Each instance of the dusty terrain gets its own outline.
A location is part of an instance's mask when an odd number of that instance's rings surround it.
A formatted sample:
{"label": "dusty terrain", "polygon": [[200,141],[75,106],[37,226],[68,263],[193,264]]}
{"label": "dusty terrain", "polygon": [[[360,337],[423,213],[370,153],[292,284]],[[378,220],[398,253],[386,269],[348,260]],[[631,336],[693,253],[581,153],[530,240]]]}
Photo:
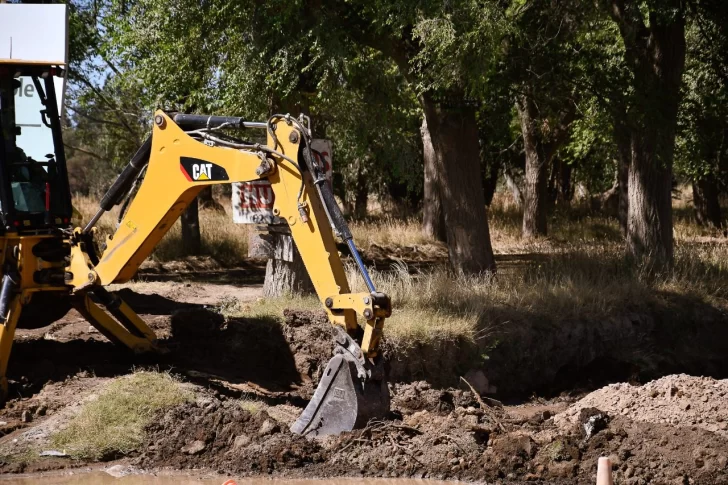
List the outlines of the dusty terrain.
{"label": "dusty terrain", "polygon": [[225,319],[213,309],[228,297],[255,300],[261,292],[254,280],[204,283],[184,279],[170,270],[170,277],[150,276],[120,293],[156,330],[170,352],[162,356],[135,356],[109,344],[73,311],[61,321],[43,329],[19,331],[11,362],[11,399],[0,413],[0,473],[27,472],[80,466],[88,463],[66,457],[39,457],[22,450],[47,448],[48,436],[108,382],[137,368],[152,367],[177,373],[197,395],[194,401],[161,412],[147,430],[144,447],[133,454],[107,457],[110,462],[138,468],[200,468],[241,476],[268,475],[299,477],[367,476],[432,478],[498,482],[593,483],[598,456],[612,456],[618,483],[728,484],[728,381],[674,374],[641,386],[616,384],[591,392],[564,393],[545,399],[532,398],[510,406],[476,394],[466,386],[455,388],[399,377],[392,380],[392,412],[388,418],[339,437],[314,442],[291,434],[287,429],[310,397],[331,350],[330,327],[317,313],[286,311],[284,324],[263,319]]}

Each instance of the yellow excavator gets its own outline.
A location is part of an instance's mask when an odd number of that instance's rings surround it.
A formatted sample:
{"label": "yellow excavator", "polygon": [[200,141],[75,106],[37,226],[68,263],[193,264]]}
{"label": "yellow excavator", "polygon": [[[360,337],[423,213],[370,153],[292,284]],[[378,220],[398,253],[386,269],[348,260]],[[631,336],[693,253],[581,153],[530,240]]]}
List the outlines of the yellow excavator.
{"label": "yellow excavator", "polygon": [[[99,211],[82,227],[71,226],[72,208],[61,128],[61,102],[65,73],[65,58],[29,59],[5,54],[0,36],[0,275],[0,398],[9,391],[6,374],[16,327],[39,327],[52,323],[73,307],[107,338],[136,352],[153,352],[161,349],[154,332],[119,296],[105,289],[108,284],[129,282],[150,253],[200,191],[210,185],[268,179],[275,196],[273,213],[287,222],[316,292],[334,328],[335,351],[309,404],[290,430],[308,437],[335,434],[365,425],[368,420],[385,415],[389,409],[389,392],[377,351],[385,319],[391,315],[390,298],[377,291],[363,263],[311,145],[310,121],[306,116],[274,115],[262,123],[231,117],[155,112],[152,132],[100,201]],[[370,291],[352,294],[337,248],[336,236],[345,242]],[[99,248],[95,242],[95,226],[102,215],[116,206],[122,206],[117,228]],[[65,5],[22,5],[0,4],[0,18],[18,14],[11,9],[48,8],[65,9]],[[266,143],[252,143],[240,138],[240,133],[252,130],[265,135]],[[24,15],[39,16],[27,10]]]}

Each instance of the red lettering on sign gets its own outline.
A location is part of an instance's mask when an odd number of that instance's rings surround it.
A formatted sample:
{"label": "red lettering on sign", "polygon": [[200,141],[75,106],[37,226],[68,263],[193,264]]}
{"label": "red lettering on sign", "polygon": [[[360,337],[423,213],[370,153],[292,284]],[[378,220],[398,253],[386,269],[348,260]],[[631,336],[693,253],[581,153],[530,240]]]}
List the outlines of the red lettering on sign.
{"label": "red lettering on sign", "polygon": [[241,200],[240,207],[245,210],[249,210],[272,209],[274,204],[275,197],[272,188],[266,184],[261,184],[243,183],[244,187],[241,191]]}
{"label": "red lettering on sign", "polygon": [[331,170],[331,166],[329,162],[329,152],[318,152],[314,151],[314,156],[318,162],[323,165],[325,174],[329,176]]}

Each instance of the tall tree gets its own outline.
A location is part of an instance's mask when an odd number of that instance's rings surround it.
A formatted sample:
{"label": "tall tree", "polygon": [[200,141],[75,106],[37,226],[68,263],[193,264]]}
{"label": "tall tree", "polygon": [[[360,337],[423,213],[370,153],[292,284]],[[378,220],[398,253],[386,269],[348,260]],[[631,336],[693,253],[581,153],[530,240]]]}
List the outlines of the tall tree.
{"label": "tall tree", "polygon": [[574,88],[578,75],[578,56],[573,52],[580,50],[578,35],[583,25],[582,18],[584,9],[579,5],[568,2],[553,2],[546,0],[538,0],[531,2],[512,2],[509,14],[511,26],[506,60],[515,91],[515,103],[521,128],[525,155],[524,198],[522,232],[523,237],[528,239],[547,235],[547,216],[550,209],[548,193],[549,176],[553,159],[568,140],[570,125],[576,117],[578,100]]}
{"label": "tall tree", "polygon": [[564,144],[568,138],[569,132],[569,126],[575,117],[576,111],[574,104],[567,104],[564,109],[556,118],[555,127],[549,128],[546,134],[538,122],[544,119],[539,113],[534,97],[530,94],[523,94],[518,97],[516,104],[522,129],[524,149],[526,158],[525,171],[524,211],[522,225],[522,237],[529,239],[547,235],[547,219],[549,207],[548,190],[548,178],[552,162],[557,152]]}
{"label": "tall tree", "polygon": [[447,242],[447,237],[445,219],[442,206],[440,180],[437,174],[437,164],[436,160],[437,154],[435,151],[427,124],[426,118],[422,120],[421,133],[423,148],[424,176],[423,232],[426,236],[438,241]]}
{"label": "tall tree", "polygon": [[685,39],[686,7],[682,0],[641,1],[635,0],[610,0],[604,3],[611,17],[618,26],[624,43],[626,60],[632,75],[631,86],[633,93],[628,112],[628,127],[631,150],[628,183],[629,202],[627,228],[627,250],[629,255],[651,265],[662,266],[671,264],[673,259],[673,231],[671,195],[675,141],[681,82],[685,63],[686,43]]}
{"label": "tall tree", "polygon": [[680,134],[678,140],[678,155],[676,161],[676,171],[692,182],[695,216],[698,224],[720,228],[724,226],[719,197],[728,187],[728,64],[728,7],[708,1],[693,4],[687,34],[688,46],[684,87],[685,97],[680,110]]}
{"label": "tall tree", "polygon": [[[474,71],[484,75],[490,65],[488,56],[493,52],[493,22],[489,4],[485,5],[470,1],[442,2],[369,2],[361,0],[349,2],[329,2],[319,11],[331,25],[338,25],[342,36],[359,45],[366,45],[381,51],[395,61],[412,86],[416,86],[427,129],[422,131],[432,146],[431,156],[425,157],[426,174],[434,173],[438,183],[425,187],[428,191],[435,187],[434,193],[425,195],[425,204],[439,196],[444,218],[450,263],[456,273],[471,274],[495,269],[495,261],[491,247],[480,166],[475,104],[471,96],[473,84],[478,78]],[[472,62],[475,56],[479,63]]]}

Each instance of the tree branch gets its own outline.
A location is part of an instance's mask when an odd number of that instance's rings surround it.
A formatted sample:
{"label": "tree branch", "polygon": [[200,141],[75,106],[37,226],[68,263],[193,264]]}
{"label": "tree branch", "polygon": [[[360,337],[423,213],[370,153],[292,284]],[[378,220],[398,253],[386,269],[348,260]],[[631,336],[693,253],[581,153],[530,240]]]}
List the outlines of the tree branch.
{"label": "tree branch", "polygon": [[69,144],[64,142],[64,146],[75,151],[79,151],[80,152],[91,156],[95,158],[103,161],[107,159],[95,153]]}
{"label": "tree branch", "polygon": [[93,91],[108,107],[112,109],[113,113],[120,123],[134,139],[137,144],[140,144],[136,130],[132,129],[130,125],[126,121],[123,116],[120,116],[118,106],[102,93],[100,89],[95,86],[83,76],[77,73],[76,79]]}

